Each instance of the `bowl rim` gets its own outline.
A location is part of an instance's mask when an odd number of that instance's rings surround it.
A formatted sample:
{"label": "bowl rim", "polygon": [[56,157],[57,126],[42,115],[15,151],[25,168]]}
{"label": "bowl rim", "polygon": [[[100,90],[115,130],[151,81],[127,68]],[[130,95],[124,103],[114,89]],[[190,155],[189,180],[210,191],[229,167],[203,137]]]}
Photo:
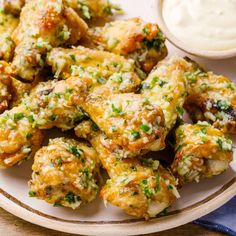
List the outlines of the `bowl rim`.
{"label": "bowl rim", "polygon": [[155,17],[160,28],[163,33],[168,41],[172,43],[173,45],[187,53],[192,54],[192,55],[205,58],[218,60],[219,59],[224,59],[231,58],[236,56],[236,48],[232,49],[225,50],[219,51],[214,51],[199,49],[188,46],[190,45],[186,46],[182,41],[175,37],[175,35],[171,33],[171,32],[165,22],[162,12],[163,2],[165,0],[156,0],[155,3],[156,10],[154,10]]}

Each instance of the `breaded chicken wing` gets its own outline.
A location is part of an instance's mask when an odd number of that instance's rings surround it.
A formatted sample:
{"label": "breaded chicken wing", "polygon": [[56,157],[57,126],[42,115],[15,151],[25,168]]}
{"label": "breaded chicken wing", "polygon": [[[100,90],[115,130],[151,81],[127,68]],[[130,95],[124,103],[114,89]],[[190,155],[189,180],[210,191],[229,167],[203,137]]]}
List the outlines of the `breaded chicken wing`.
{"label": "breaded chicken wing", "polygon": [[17,16],[19,16],[24,5],[27,0],[2,0],[3,9],[7,14],[11,14]]}
{"label": "breaded chicken wing", "polygon": [[165,124],[162,110],[157,106],[151,104],[139,94],[126,93],[104,96],[91,93],[86,99],[85,101],[81,106],[102,131],[115,143],[135,154],[140,154],[141,151],[149,150],[156,151],[164,148],[165,146],[164,140]]}
{"label": "breaded chicken wing", "polygon": [[128,60],[121,56],[112,53],[89,49],[81,46],[71,49],[55,48],[50,52],[47,58],[47,63],[51,66],[56,78],[59,77],[66,79],[69,77],[74,76],[96,78],[102,83],[104,79],[106,79],[115,73],[129,73],[133,76],[137,76],[134,72],[135,68],[133,60]]}
{"label": "breaded chicken wing", "polygon": [[29,183],[30,189],[29,195],[45,201],[56,206],[62,206],[69,207],[73,209],[79,208],[81,204],[85,204],[91,202],[96,198],[98,191],[98,186],[99,166],[96,152],[89,144],[76,141],[72,139],[62,138],[57,138],[49,140],[49,145],[42,148],[36,153],[34,160],[32,178]]}
{"label": "breaded chicken wing", "polygon": [[57,127],[63,130],[68,130],[74,127],[76,123],[80,121],[84,117],[84,113],[82,111],[79,106],[76,105],[73,99],[78,96],[80,100],[81,94],[85,93],[87,89],[86,85],[83,85],[83,81],[79,79],[76,80],[73,78],[67,80],[59,81],[54,80],[40,83],[32,90],[30,94],[23,99],[22,103],[26,108],[28,110],[34,114],[34,125],[41,129],[49,129],[53,127]]}
{"label": "breaded chicken wing", "polygon": [[34,156],[35,152],[39,149],[43,140],[43,133],[39,130],[33,126],[33,117],[31,113],[25,110],[23,106],[19,106],[7,111],[0,115],[0,168],[7,168],[19,163],[24,160],[28,159],[33,156]]}
{"label": "breaded chicken wing", "polygon": [[123,13],[119,5],[111,3],[110,0],[65,0],[65,1],[69,7],[73,8],[82,18],[86,20],[90,20],[96,18],[106,18],[110,16],[115,14],[119,14]]}
{"label": "breaded chicken wing", "polygon": [[119,55],[134,59],[137,67],[147,73],[149,73],[155,65],[167,55],[167,49],[165,45],[165,38],[159,28],[157,24],[148,23],[144,22],[141,18],[135,18],[126,20],[119,21],[115,21],[108,23],[103,27],[98,27],[92,28],[88,31],[88,35],[85,39],[89,47],[96,47],[100,49],[112,52]]}
{"label": "breaded chicken wing", "polygon": [[201,121],[206,121],[211,123],[217,128],[221,129],[225,133],[229,133],[236,134],[236,86],[228,78],[221,75],[217,75],[212,72],[206,72],[201,69],[198,65],[194,64],[196,66],[195,70],[184,73],[189,85],[188,94],[184,107],[190,115],[194,122]]}
{"label": "breaded chicken wing", "polygon": [[20,23],[12,35],[13,39],[17,46],[16,45],[15,55],[13,61],[13,67],[16,74],[25,80],[32,81],[39,71],[44,67],[46,54],[54,47],[66,44],[73,45],[84,35],[87,29],[87,25],[77,14],[73,9],[65,6],[64,1],[60,0],[29,0],[22,10],[20,18]]}
{"label": "breaded chicken wing", "polygon": [[232,141],[226,138],[223,133],[206,122],[199,122],[196,124],[186,124],[182,125],[176,130],[175,134],[176,136],[175,157],[174,161],[172,165],[172,170],[175,175],[179,178],[181,184],[187,182],[198,181],[203,178],[208,178],[213,176],[218,175],[225,171],[229,166],[229,164],[232,160],[233,156],[232,147]]}
{"label": "breaded chicken wing", "polygon": [[124,158],[125,154],[125,151],[114,143],[111,139],[107,138],[105,134],[98,130],[97,126],[91,121],[84,121],[75,128],[77,137],[87,138],[91,143],[97,152],[100,160],[111,178],[107,182],[101,191],[101,196],[105,203],[108,202],[124,210],[128,214],[139,218],[143,217],[147,219],[155,216],[171,205],[179,196],[178,192],[176,188],[177,183],[174,177],[157,162],[150,159],[141,160],[140,157],[130,158]]}
{"label": "breaded chicken wing", "polygon": [[185,72],[192,68],[192,64],[181,58],[171,57],[173,58],[166,59],[158,63],[157,67],[151,72],[147,79],[143,81],[142,87],[141,94],[147,98],[151,104],[157,105],[164,111],[165,122],[167,133],[174,127],[176,120],[178,116],[183,114],[183,105],[187,94],[187,90],[186,81],[184,76]]}
{"label": "breaded chicken wing", "polygon": [[19,23],[19,19],[10,14],[6,14],[3,10],[0,10],[0,57],[1,61],[2,59],[6,61],[11,61],[13,57],[15,46],[15,44],[11,37],[12,34],[14,30],[15,30]]}

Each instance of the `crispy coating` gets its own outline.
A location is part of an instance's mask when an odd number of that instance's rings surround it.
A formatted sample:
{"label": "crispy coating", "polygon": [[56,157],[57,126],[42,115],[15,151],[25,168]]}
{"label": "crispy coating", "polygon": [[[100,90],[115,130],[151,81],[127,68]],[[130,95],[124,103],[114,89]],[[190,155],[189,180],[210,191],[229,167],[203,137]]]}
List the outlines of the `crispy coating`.
{"label": "crispy coating", "polygon": [[165,124],[162,110],[157,106],[151,104],[139,94],[126,93],[107,96],[99,96],[92,93],[86,99],[82,106],[84,110],[88,113],[90,117],[107,136],[112,139],[114,143],[121,146],[125,149],[129,150],[131,153],[140,154],[140,152],[150,150],[155,151],[165,148],[164,138],[163,140],[165,129]]}
{"label": "crispy coating", "polygon": [[23,106],[19,106],[7,111],[0,115],[0,168],[7,168],[12,166],[23,161],[32,157],[39,148],[43,140],[43,132],[32,126],[32,114],[26,111]]}
{"label": "crispy coating", "polygon": [[13,61],[13,66],[15,73],[23,79],[30,81],[32,81],[39,71],[44,67],[46,54],[54,47],[66,44],[73,45],[84,35],[87,29],[87,25],[77,14],[73,9],[65,6],[63,1],[59,0],[32,0],[27,2],[22,11],[20,18],[20,23],[12,35],[13,39],[17,46],[16,45],[15,55]]}
{"label": "crispy coating", "polygon": [[11,35],[18,25],[19,23],[19,19],[10,14],[6,14],[2,9],[0,12],[0,59],[2,59],[6,61],[11,61],[13,57],[15,46],[15,44],[11,37]]}
{"label": "crispy coating", "polygon": [[13,89],[11,75],[11,71],[9,65],[4,61],[0,61],[0,113],[4,112],[9,106],[9,103],[12,98],[12,91]]}
{"label": "crispy coating", "polygon": [[138,67],[145,72],[149,73],[155,65],[167,55],[167,49],[165,45],[165,38],[159,28],[157,24],[148,23],[144,22],[141,18],[133,18],[127,20],[115,21],[108,23],[103,27],[98,27],[92,28],[88,31],[88,35],[85,39],[89,45],[93,47],[97,47],[100,49],[112,52],[119,55],[134,59]]}
{"label": "crispy coating", "polygon": [[2,0],[3,9],[7,14],[11,14],[17,16],[19,16],[22,9],[25,4],[26,1],[24,0]]}
{"label": "crispy coating", "polygon": [[5,167],[10,167],[17,163],[21,162],[22,160],[30,158],[40,147],[43,137],[42,132],[38,129],[49,129],[53,127],[57,127],[66,130],[73,128],[84,116],[84,114],[78,106],[73,101],[74,97],[84,93],[84,86],[87,91],[87,87],[83,85],[85,83],[78,78],[76,82],[73,78],[65,81],[55,81],[41,82],[34,88],[30,94],[25,96],[19,105],[0,115],[0,166]]}
{"label": "crispy coating", "polygon": [[221,75],[217,75],[212,72],[206,72],[201,69],[197,65],[196,69],[189,72],[186,72],[185,76],[188,82],[189,86],[188,91],[188,95],[184,106],[190,115],[194,122],[201,121],[206,121],[211,123],[217,128],[221,129],[225,133],[229,133],[236,134],[236,86],[226,77]]}
{"label": "crispy coating", "polygon": [[109,0],[95,0],[97,1],[91,0],[65,0],[65,2],[79,14],[82,18],[86,20],[90,20],[96,18],[106,18],[112,15],[117,14],[121,14],[123,13],[119,5],[111,3]]}
{"label": "crispy coating", "polygon": [[63,206],[74,209],[78,208],[82,204],[88,203],[92,201],[96,198],[98,191],[98,186],[99,166],[96,152],[89,144],[76,141],[72,139],[62,138],[58,138],[49,140],[49,145],[42,148],[36,153],[34,160],[32,178],[29,183],[31,191],[29,192],[30,196],[38,198],[56,206]]}
{"label": "crispy coating", "polygon": [[90,77],[101,78],[101,79],[109,77],[115,73],[124,73],[128,72],[135,76],[137,75],[134,72],[135,68],[133,60],[128,60],[121,56],[112,53],[89,49],[81,46],[71,49],[55,48],[50,52],[47,58],[47,63],[51,66],[56,78],[59,77],[66,79],[71,76]]}
{"label": "crispy coating", "polygon": [[203,178],[208,178],[213,176],[218,175],[225,171],[229,166],[229,164],[232,160],[233,156],[232,145],[232,141],[226,138],[223,133],[206,122],[200,122],[194,125],[190,124],[186,124],[182,125],[176,130],[175,134],[176,136],[175,157],[174,161],[172,165],[172,170],[175,175],[179,178],[181,184],[187,182],[198,181]]}
{"label": "crispy coating", "polygon": [[190,69],[193,66],[185,60],[181,58],[171,57],[173,58],[166,59],[160,62],[157,66],[150,74],[147,79],[143,81],[141,93],[153,104],[157,105],[164,111],[165,122],[167,133],[173,128],[176,122],[177,117],[183,115],[183,106],[187,93],[187,88],[184,73]]}
{"label": "crispy coating", "polygon": [[12,98],[10,104],[10,108],[12,108],[20,104],[24,96],[28,95],[31,91],[39,82],[43,81],[43,78],[39,76],[38,75],[32,83],[26,83],[14,78],[15,77],[11,77],[12,81]]}
{"label": "crispy coating", "polygon": [[97,126],[90,120],[89,121],[85,121],[78,125],[75,130],[78,137],[87,138],[91,143],[97,152],[100,160],[103,166],[108,172],[109,176],[111,177],[101,191],[101,196],[105,202],[108,202],[122,209],[128,214],[139,218],[143,217],[147,219],[155,216],[172,204],[179,196],[178,192],[175,187],[177,183],[172,175],[160,165],[158,161],[154,161],[151,159],[145,159],[141,160],[140,157],[130,158],[124,158],[125,154],[125,151],[114,143],[111,139],[107,138],[105,134],[98,130]]}
{"label": "crispy coating", "polygon": [[84,114],[80,108],[76,105],[74,101],[74,97],[78,97],[80,100],[80,95],[86,92],[87,88],[81,79],[76,79],[72,78],[67,80],[59,81],[54,80],[40,83],[32,90],[30,94],[23,99],[22,103],[26,108],[28,110],[34,114],[34,125],[41,129],[49,129],[53,127],[57,127],[63,130],[68,130],[74,127],[76,123],[83,119]]}

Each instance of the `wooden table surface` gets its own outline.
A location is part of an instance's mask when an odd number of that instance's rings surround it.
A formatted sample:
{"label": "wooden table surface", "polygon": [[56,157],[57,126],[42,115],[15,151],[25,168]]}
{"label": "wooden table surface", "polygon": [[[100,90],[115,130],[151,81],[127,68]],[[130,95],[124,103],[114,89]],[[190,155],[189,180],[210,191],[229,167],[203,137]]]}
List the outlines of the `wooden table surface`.
{"label": "wooden table surface", "polygon": [[[22,236],[26,235],[35,236],[70,236],[71,234],[62,233],[44,228],[39,226],[34,225],[18,218],[0,208],[0,236]],[[159,233],[151,234],[148,235],[151,236],[173,236],[171,235],[178,236],[193,236],[197,235],[208,236],[221,236],[225,234],[223,234],[208,230],[202,227],[192,224],[186,224],[186,225],[170,230]]]}

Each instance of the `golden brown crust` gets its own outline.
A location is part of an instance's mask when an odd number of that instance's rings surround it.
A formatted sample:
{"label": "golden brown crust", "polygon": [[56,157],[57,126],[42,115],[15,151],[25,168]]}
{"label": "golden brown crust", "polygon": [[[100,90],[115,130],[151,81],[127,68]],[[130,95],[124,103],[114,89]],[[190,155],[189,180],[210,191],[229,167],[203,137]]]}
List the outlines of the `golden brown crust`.
{"label": "golden brown crust", "polygon": [[175,175],[179,178],[181,184],[187,182],[198,181],[203,178],[208,178],[221,173],[225,171],[229,167],[229,163],[231,162],[233,157],[232,146],[232,141],[226,138],[223,133],[206,122],[200,122],[194,125],[189,124],[181,125],[176,131],[176,144],[175,148],[176,150],[175,157],[174,161],[172,165],[172,170]]}
{"label": "golden brown crust", "polygon": [[78,142],[72,139],[64,138],[57,138],[49,141],[49,145],[42,148],[37,152],[34,159],[32,179],[29,183],[31,191],[31,196],[36,197],[56,206],[63,206],[75,209],[81,205],[93,201],[96,197],[98,190],[99,162],[98,164],[97,155],[94,149],[87,143]]}
{"label": "golden brown crust", "polygon": [[171,205],[179,196],[176,187],[177,183],[174,177],[157,162],[151,159],[143,159],[143,161],[139,155],[133,158],[126,158],[126,151],[114,143],[111,139],[107,138],[105,134],[98,130],[97,126],[91,121],[85,121],[76,127],[75,131],[77,136],[80,137],[87,138],[91,143],[97,152],[99,159],[111,178],[102,189],[100,194],[105,203],[108,202],[122,209],[128,214],[139,218],[143,217],[147,219],[155,216]]}
{"label": "golden brown crust", "polygon": [[212,124],[217,128],[221,129],[225,133],[236,133],[236,88],[232,81],[231,81],[226,77],[221,75],[217,75],[212,72],[205,72],[200,68],[195,66],[195,68],[186,73],[185,76],[188,82],[188,95],[184,106],[190,115],[194,122],[201,121],[206,121]]}
{"label": "golden brown crust", "polygon": [[44,66],[46,53],[50,51],[54,47],[67,44],[74,44],[84,35],[87,30],[87,25],[72,9],[65,6],[62,1],[54,0],[47,1],[45,0],[33,0],[28,2],[27,2],[22,11],[20,18],[20,23],[12,35],[13,39],[17,46],[16,47],[15,56],[13,62],[13,67],[17,75],[26,80],[32,81],[37,74]]}
{"label": "golden brown crust", "polygon": [[88,31],[88,35],[85,39],[85,44],[91,47],[95,47],[121,55],[135,60],[137,66],[145,72],[149,73],[155,65],[167,55],[167,49],[164,44],[165,38],[159,28],[157,24],[147,23],[141,20],[141,18],[134,18],[126,20],[120,21],[115,21],[108,23],[103,27],[99,27],[93,28]]}

